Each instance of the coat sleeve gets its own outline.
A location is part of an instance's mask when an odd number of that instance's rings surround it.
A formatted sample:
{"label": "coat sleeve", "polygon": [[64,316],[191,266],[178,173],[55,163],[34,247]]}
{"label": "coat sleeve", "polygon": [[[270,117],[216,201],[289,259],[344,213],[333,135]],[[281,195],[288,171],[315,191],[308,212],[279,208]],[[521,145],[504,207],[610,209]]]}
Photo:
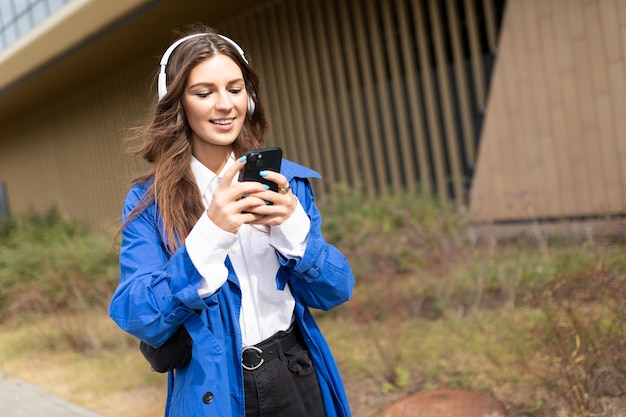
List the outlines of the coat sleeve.
{"label": "coat sleeve", "polygon": [[307,179],[294,177],[290,181],[291,188],[301,203],[311,221],[311,226],[304,255],[301,259],[288,259],[279,255],[279,259],[282,266],[278,275],[278,287],[282,289],[288,281],[295,296],[299,298],[306,306],[323,310],[328,310],[350,299],[354,285],[354,278],[348,261],[342,253],[334,246],[326,242],[322,234],[321,228],[322,220],[320,213],[314,202],[313,192]]}
{"label": "coat sleeve", "polygon": [[[170,256],[163,245],[158,225],[158,217],[153,204],[142,213],[133,218],[123,227],[119,258],[120,270],[120,280],[109,306],[109,315],[122,329],[154,347],[162,345],[195,310],[207,308],[207,303],[198,295],[198,287],[202,277],[192,263],[184,245]],[[142,186],[134,186],[126,198],[123,213],[123,219],[127,218],[132,209],[137,205],[145,191]]]}

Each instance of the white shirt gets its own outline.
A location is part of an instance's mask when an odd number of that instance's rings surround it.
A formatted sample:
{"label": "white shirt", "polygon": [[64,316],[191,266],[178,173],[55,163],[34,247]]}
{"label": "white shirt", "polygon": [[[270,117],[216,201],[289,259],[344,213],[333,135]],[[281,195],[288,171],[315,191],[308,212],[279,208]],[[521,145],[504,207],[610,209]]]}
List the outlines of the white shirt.
{"label": "white shirt", "polygon": [[[276,251],[289,258],[300,259],[304,253],[310,227],[310,219],[298,201],[296,210],[282,225],[269,227],[260,226],[242,225],[236,234],[225,231],[213,223],[205,211],[185,240],[187,251],[194,265],[203,277],[198,289],[199,295],[205,297],[212,295],[226,282],[228,271],[224,263],[228,255],[237,275],[242,293],[242,302],[240,320],[243,342],[243,346],[256,344],[270,337],[278,331],[288,329],[291,324],[295,302],[288,286],[283,290],[278,290],[275,277],[280,266]],[[216,175],[195,158],[191,159],[191,168],[203,198],[204,204],[208,208],[214,191],[224,173],[235,162],[232,154],[222,171]]]}

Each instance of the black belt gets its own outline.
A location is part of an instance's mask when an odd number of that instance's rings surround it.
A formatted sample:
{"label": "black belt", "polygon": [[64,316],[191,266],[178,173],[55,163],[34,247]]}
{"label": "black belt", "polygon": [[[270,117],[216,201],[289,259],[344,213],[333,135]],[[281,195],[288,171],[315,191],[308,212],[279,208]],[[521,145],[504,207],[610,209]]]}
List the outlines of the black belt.
{"label": "black belt", "polygon": [[255,345],[244,347],[242,351],[242,366],[245,370],[252,371],[257,369],[266,362],[278,356],[280,352],[284,352],[288,351],[299,343],[303,343],[295,325],[287,331],[282,331],[277,333],[268,339]]}

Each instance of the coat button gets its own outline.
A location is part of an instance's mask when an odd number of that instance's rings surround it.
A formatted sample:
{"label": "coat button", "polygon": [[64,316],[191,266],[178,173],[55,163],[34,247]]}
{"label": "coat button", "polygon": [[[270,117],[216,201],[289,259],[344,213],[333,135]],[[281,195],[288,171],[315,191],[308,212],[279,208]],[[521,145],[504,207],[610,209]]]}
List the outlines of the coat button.
{"label": "coat button", "polygon": [[214,394],[211,392],[207,392],[203,395],[203,399],[202,399],[205,404],[211,404],[214,398]]}

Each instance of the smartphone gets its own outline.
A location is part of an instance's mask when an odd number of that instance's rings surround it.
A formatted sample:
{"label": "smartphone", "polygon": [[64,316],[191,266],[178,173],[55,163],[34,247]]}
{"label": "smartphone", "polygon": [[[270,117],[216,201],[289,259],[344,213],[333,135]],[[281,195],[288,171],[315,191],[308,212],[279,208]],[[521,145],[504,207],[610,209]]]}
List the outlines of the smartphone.
{"label": "smartphone", "polygon": [[241,181],[255,181],[260,182],[269,186],[271,190],[278,192],[278,185],[275,183],[259,175],[259,172],[265,170],[280,172],[282,157],[282,150],[278,147],[272,147],[270,148],[266,148],[253,150],[246,153],[247,160],[245,165],[240,172],[238,180]]}

